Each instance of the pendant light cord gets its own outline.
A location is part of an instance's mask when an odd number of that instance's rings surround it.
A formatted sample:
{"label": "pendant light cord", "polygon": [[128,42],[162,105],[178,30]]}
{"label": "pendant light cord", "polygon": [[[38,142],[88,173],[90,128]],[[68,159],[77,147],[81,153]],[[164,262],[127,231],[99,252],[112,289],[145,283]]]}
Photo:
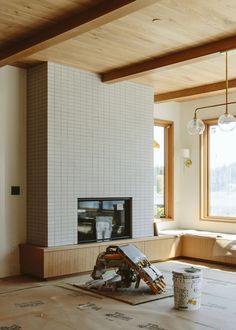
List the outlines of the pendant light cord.
{"label": "pendant light cord", "polygon": [[225,71],[226,79],[226,92],[225,99],[226,103],[225,114],[228,115],[228,53],[226,50],[226,63],[225,61],[226,65]]}

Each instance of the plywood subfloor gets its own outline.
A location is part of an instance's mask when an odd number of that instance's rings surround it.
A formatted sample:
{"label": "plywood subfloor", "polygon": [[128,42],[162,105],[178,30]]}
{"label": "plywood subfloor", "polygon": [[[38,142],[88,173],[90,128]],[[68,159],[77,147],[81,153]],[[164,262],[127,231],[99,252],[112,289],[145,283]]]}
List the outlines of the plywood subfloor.
{"label": "plywood subfloor", "polygon": [[[207,263],[201,266],[203,270],[202,306],[200,310],[192,312],[174,310],[173,305],[173,297],[151,302],[141,305],[133,306],[108,298],[71,288],[67,283],[84,282],[88,276],[67,278],[51,281],[38,282],[33,281],[32,286],[22,287],[22,283],[19,283],[19,290],[14,279],[14,290],[9,290],[10,282],[8,278],[8,292],[0,293],[0,329],[15,330],[34,330],[43,329],[58,330],[76,329],[81,330],[140,329],[163,330],[181,329],[196,330],[206,329],[231,330],[235,329],[236,319],[236,274],[234,269],[225,268],[223,271],[215,267],[209,269]],[[168,274],[168,281],[171,281],[172,270],[186,265],[186,261],[170,261],[157,264],[159,269]]]}

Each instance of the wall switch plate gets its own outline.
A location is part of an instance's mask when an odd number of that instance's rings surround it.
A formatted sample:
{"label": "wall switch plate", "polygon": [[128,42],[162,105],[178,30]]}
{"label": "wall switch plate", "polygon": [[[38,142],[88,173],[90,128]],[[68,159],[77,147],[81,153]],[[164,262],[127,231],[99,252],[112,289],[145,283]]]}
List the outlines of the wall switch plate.
{"label": "wall switch plate", "polygon": [[20,195],[20,186],[11,186],[11,195]]}

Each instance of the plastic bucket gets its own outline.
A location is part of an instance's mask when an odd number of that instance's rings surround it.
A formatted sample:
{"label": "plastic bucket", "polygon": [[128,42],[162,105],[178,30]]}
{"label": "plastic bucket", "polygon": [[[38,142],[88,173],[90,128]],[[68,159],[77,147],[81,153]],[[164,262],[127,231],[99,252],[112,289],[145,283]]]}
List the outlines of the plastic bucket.
{"label": "plastic bucket", "polygon": [[174,297],[174,304],[176,309],[183,310],[193,311],[199,309],[201,305],[201,293],[202,277],[202,273],[201,269],[192,267],[179,269],[173,271]]}

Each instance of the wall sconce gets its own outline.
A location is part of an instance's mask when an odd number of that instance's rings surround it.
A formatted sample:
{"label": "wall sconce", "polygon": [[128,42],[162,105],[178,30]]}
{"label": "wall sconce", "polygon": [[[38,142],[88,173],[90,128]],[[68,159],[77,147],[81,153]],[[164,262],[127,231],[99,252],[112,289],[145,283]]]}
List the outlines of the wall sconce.
{"label": "wall sconce", "polygon": [[155,149],[159,149],[160,147],[160,145],[157,141],[153,140],[153,148]]}
{"label": "wall sconce", "polygon": [[190,168],[192,164],[192,161],[190,157],[190,150],[189,148],[186,148],[182,149],[182,155],[184,159],[184,165],[186,168]]}

